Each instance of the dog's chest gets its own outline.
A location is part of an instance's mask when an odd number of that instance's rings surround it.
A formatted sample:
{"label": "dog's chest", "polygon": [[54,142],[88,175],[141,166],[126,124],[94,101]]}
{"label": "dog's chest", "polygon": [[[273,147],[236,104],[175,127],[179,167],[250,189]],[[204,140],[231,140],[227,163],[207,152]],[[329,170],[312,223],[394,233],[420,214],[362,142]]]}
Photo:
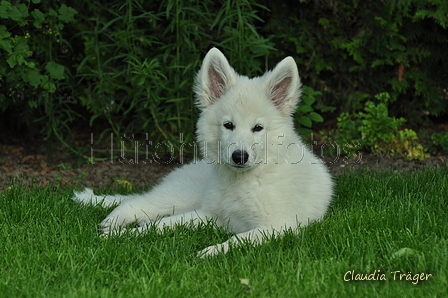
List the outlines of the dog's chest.
{"label": "dog's chest", "polygon": [[269,192],[267,187],[262,187],[256,179],[249,181],[241,181],[227,185],[216,185],[212,195],[208,203],[211,213],[217,217],[217,222],[219,225],[226,226],[230,231],[238,233],[262,226],[269,222],[269,214],[273,207],[269,198]]}

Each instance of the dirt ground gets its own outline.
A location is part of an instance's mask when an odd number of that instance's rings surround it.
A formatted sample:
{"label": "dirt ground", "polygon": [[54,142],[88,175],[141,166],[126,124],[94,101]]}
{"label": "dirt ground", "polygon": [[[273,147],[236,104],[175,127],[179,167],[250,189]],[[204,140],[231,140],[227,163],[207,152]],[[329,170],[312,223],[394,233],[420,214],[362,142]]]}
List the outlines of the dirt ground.
{"label": "dirt ground", "polygon": [[[153,185],[173,169],[181,165],[174,161],[168,164],[160,163],[145,163],[141,161],[136,164],[123,164],[116,160],[111,164],[107,162],[98,162],[93,165],[84,164],[77,167],[75,160],[69,158],[62,152],[56,153],[51,165],[47,160],[44,151],[35,146],[31,148],[18,144],[4,144],[0,143],[0,190],[8,188],[13,182],[28,184],[32,182],[45,186],[49,184],[54,185],[58,184],[63,187],[69,185],[76,185],[80,187],[88,187],[99,188],[112,186],[111,179],[122,178],[130,182],[136,187]],[[324,159],[332,174],[336,176],[352,171],[359,172],[365,170],[379,172],[387,171],[398,172],[406,171],[410,172],[427,167],[437,167],[448,166],[448,156],[432,156],[421,161],[416,160],[412,161],[380,157],[369,154],[363,154],[349,160],[340,158],[328,157]]]}

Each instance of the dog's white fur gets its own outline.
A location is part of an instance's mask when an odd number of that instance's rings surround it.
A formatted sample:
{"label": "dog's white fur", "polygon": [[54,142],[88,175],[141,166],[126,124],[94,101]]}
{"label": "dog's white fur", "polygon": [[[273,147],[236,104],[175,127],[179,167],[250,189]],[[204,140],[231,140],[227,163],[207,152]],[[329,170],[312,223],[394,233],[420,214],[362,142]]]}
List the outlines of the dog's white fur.
{"label": "dog's white fur", "polygon": [[203,159],[176,169],[148,193],[125,196],[97,196],[89,189],[75,193],[74,199],[86,203],[100,203],[104,206],[120,203],[100,224],[101,232],[107,235],[117,233],[128,223],[139,222],[136,231],[143,232],[152,224],[160,228],[191,222],[195,224],[210,220],[236,234],[226,242],[208,247],[199,252],[199,256],[209,256],[228,251],[230,244],[237,244],[246,239],[254,243],[260,243],[265,235],[278,234],[289,228],[296,228],[323,217],[332,198],[332,179],[326,167],[311,152],[295,132],[291,116],[299,101],[301,84],[296,64],[292,57],[285,58],[270,72],[261,77],[251,79],[237,74],[220,51],[214,48],[209,51],[197,76],[195,87],[197,104],[201,110],[197,126],[197,136],[202,148]]}

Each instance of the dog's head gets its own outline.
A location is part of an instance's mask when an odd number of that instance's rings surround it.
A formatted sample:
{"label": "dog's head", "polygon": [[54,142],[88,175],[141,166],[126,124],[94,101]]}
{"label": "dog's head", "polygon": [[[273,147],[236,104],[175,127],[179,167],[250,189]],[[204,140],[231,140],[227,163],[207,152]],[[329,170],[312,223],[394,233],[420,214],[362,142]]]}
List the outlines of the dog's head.
{"label": "dog's head", "polygon": [[195,87],[196,102],[201,111],[197,129],[198,140],[200,141],[204,158],[215,163],[222,163],[226,164],[236,171],[244,171],[255,167],[260,164],[269,162],[269,149],[286,133],[294,133],[291,117],[299,101],[301,85],[296,63],[291,57],[285,58],[271,71],[260,77],[251,79],[247,77],[238,75],[230,65],[224,55],[217,48],[212,48],[205,57],[201,69],[197,75]]}

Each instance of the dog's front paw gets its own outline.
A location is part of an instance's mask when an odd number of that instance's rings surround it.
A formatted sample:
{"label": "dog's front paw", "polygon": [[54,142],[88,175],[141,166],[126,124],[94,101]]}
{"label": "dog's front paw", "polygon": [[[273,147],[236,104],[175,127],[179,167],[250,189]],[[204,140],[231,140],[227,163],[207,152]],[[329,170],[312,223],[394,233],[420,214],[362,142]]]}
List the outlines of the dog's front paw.
{"label": "dog's front paw", "polygon": [[100,233],[106,234],[111,233],[116,230],[120,230],[126,224],[132,222],[123,217],[118,215],[114,216],[111,214],[105,218],[98,226],[98,229]]}
{"label": "dog's front paw", "polygon": [[197,257],[204,258],[209,257],[213,257],[221,253],[224,254],[228,252],[229,248],[228,242],[227,244],[225,241],[225,243],[214,245],[208,247],[202,250],[197,253]]}
{"label": "dog's front paw", "polygon": [[145,234],[149,232],[150,226],[151,225],[146,225],[142,226],[138,226],[129,230],[130,233],[135,236],[140,236]]}
{"label": "dog's front paw", "polygon": [[138,220],[137,227],[143,227],[151,225],[153,222],[148,218],[142,218]]}
{"label": "dog's front paw", "polygon": [[115,218],[109,217],[102,221],[99,225],[99,231],[102,237],[107,238],[109,237],[120,236],[126,233],[129,233],[134,235],[138,235],[143,234],[148,231],[152,223],[149,219],[140,219],[137,224],[135,228],[130,229],[120,225],[115,224],[113,223],[120,219],[116,217]]}
{"label": "dog's front paw", "polygon": [[117,237],[122,235],[126,233],[127,230],[124,228],[115,228],[117,229],[112,229],[105,231],[101,231],[100,229],[100,237],[104,238],[104,239],[108,238]]}
{"label": "dog's front paw", "polygon": [[114,209],[99,225],[99,231],[102,233],[107,233],[114,229],[118,229],[125,226],[130,223],[136,222],[137,218],[136,217],[134,208],[131,206],[126,204],[122,204]]}
{"label": "dog's front paw", "polygon": [[113,223],[117,221],[118,220],[110,217],[106,217],[99,225],[98,223],[98,231],[103,234],[107,234],[112,231],[114,230],[116,225]]}

